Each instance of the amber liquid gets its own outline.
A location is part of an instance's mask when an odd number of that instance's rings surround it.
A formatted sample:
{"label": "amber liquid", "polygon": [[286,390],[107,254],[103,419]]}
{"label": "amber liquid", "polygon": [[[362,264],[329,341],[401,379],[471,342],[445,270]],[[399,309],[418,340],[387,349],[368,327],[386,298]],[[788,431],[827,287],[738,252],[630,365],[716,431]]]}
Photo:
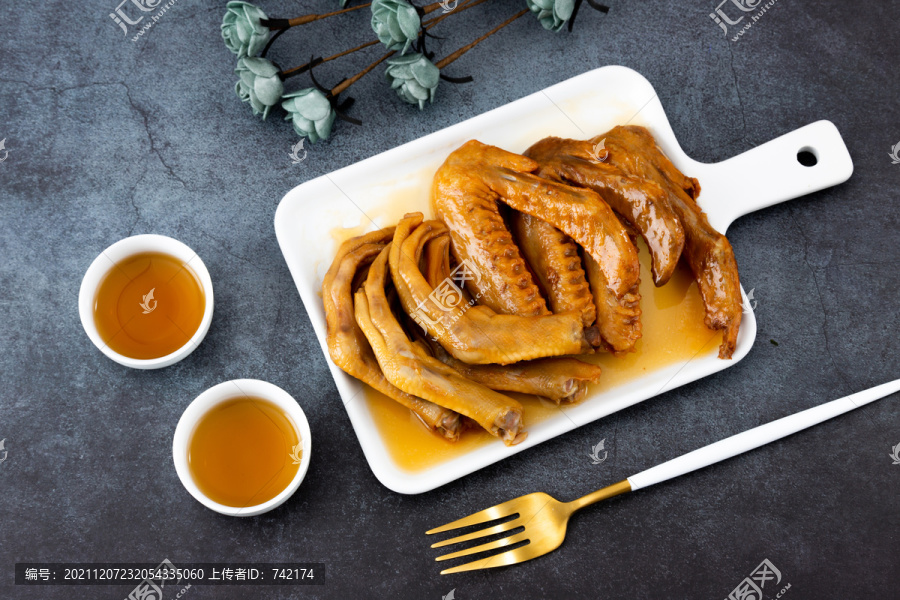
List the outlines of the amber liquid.
{"label": "amber liquid", "polygon": [[[721,333],[707,329],[704,323],[704,309],[697,285],[687,267],[681,263],[668,283],[659,289],[653,285],[650,269],[649,254],[642,240],[637,240],[641,262],[641,282],[643,335],[634,352],[618,358],[608,353],[578,357],[599,365],[604,369],[600,380],[589,388],[587,402],[592,394],[607,391],[673,363],[686,363],[693,359],[716,352],[721,340]],[[411,472],[421,471],[466,454],[486,444],[496,442],[496,438],[481,430],[472,429],[465,431],[458,442],[450,443],[429,431],[402,405],[365,385],[368,405],[384,444],[398,467]],[[510,394],[523,403],[525,427],[559,415],[559,410],[550,402],[522,394]]]}
{"label": "amber liquid", "polygon": [[94,320],[101,339],[115,352],[133,359],[153,359],[168,355],[185,345],[197,331],[204,315],[206,298],[201,282],[190,266],[175,257],[162,253],[141,253],[127,258],[112,266],[100,283],[94,301]]}
{"label": "amber liquid", "polygon": [[214,501],[230,507],[246,507],[261,504],[275,497],[289,485],[297,473],[302,452],[298,433],[293,423],[284,411],[271,402],[257,398],[242,397],[224,402],[214,407],[200,419],[188,444],[188,461],[192,478],[202,493]]}

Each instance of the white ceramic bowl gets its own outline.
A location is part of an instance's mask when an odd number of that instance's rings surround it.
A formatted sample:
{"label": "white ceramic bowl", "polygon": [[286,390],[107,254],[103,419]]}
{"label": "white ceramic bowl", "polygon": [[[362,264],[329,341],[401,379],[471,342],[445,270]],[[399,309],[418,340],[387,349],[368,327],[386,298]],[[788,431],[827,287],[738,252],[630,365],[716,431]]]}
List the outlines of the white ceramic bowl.
{"label": "white ceramic bowl", "polygon": [[[292,396],[279,387],[265,381],[249,379],[242,379],[224,382],[205,391],[189,405],[178,422],[173,439],[173,457],[177,473],[183,485],[194,498],[208,508],[225,515],[245,517],[259,515],[275,508],[287,500],[297,489],[305,477],[310,463],[311,451],[311,433],[307,419],[302,409]],[[246,507],[234,507],[221,504],[210,499],[198,488],[190,472],[188,461],[188,449],[190,440],[199,421],[210,409],[223,402],[243,397],[253,397],[267,400],[284,410],[294,425],[302,445],[302,457],[297,473],[287,487],[275,497],[265,503]]]}
{"label": "white ceramic bowl", "polygon": [[[166,236],[150,234],[129,237],[119,241],[107,248],[92,262],[82,281],[79,296],[79,311],[82,324],[89,338],[104,354],[119,364],[138,369],[156,369],[171,365],[185,358],[201,343],[208,331],[212,319],[214,302],[212,281],[203,261],[191,248],[179,241]],[[203,317],[199,327],[190,340],[179,349],[165,356],[152,359],[136,359],[125,356],[111,349],[99,335],[93,316],[94,302],[97,290],[104,276],[119,262],[131,256],[146,252],[158,252],[167,254],[183,261],[196,273],[202,285],[206,301]]]}

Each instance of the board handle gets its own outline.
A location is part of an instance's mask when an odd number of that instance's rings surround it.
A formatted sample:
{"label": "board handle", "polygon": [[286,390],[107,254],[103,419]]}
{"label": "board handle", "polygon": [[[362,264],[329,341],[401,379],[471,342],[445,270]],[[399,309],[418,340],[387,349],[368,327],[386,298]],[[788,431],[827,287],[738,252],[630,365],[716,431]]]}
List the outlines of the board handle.
{"label": "board handle", "polygon": [[[760,209],[845,182],[853,173],[853,163],[848,150],[836,126],[830,121],[822,120],[796,130],[732,158],[716,164],[698,164],[695,168],[703,189],[698,200],[714,228],[724,233],[732,222],[741,216]],[[807,166],[800,161],[810,162],[810,156],[814,157],[815,165]],[[715,198],[715,202],[703,203],[704,197]]]}

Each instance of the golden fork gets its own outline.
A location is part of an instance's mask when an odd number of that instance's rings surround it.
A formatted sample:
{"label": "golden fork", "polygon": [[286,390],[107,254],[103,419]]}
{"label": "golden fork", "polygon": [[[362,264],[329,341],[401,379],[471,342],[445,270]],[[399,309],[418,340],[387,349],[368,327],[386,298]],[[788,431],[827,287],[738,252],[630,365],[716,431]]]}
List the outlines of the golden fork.
{"label": "golden fork", "polygon": [[432,549],[478,539],[524,527],[524,531],[498,540],[437,557],[437,562],[500,549],[524,542],[528,544],[445,570],[440,573],[445,574],[517,564],[547,554],[561,545],[565,537],[568,520],[576,511],[602,500],[650,486],[710,465],[777,440],[884,397],[900,390],[900,380],[896,380],[780,419],[730,437],[676,458],[570,502],[561,502],[544,493],[534,493],[511,500],[426,532],[429,535],[461,528],[487,524],[500,519],[516,517],[506,522],[433,544]]}

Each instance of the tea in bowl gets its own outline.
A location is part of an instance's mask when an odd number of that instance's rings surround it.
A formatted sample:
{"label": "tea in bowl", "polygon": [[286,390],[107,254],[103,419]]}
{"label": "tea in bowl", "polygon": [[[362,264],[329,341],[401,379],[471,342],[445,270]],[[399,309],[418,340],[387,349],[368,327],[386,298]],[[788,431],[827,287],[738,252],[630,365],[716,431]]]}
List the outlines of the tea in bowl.
{"label": "tea in bowl", "polygon": [[83,327],[91,340],[108,357],[123,365],[140,369],[155,369],[170,365],[189,355],[205,337],[212,319],[213,307],[213,292],[211,278],[203,262],[193,250],[177,240],[162,235],[138,235],[121,240],[103,251],[93,262],[84,276],[79,296],[79,311]]}
{"label": "tea in bowl", "polygon": [[311,436],[308,422],[302,409],[288,393],[273,384],[258,380],[243,379],[225,382],[209,389],[195,399],[184,412],[176,428],[173,443],[173,457],[179,478],[190,494],[205,506],[220,513],[233,516],[254,516],[271,510],[283,503],[297,490],[308,469],[311,452]]}

